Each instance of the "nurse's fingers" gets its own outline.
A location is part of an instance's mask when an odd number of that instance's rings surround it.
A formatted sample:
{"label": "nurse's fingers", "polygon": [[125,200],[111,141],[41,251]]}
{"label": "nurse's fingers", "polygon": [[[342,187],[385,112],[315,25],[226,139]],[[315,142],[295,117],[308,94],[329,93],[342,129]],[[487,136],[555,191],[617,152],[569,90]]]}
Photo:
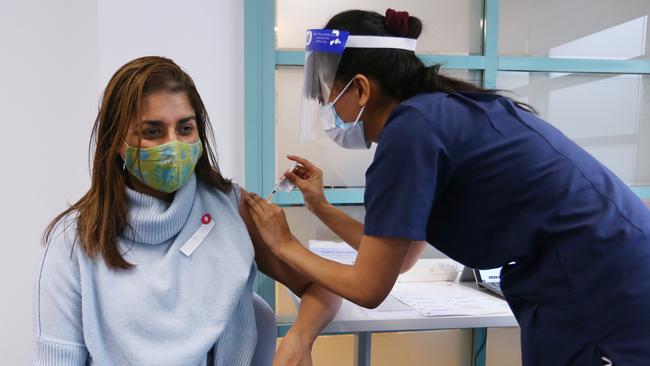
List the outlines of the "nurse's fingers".
{"label": "nurse's fingers", "polygon": [[246,202],[251,210],[252,213],[256,215],[261,217],[264,213],[264,208],[261,204],[260,201],[260,197],[252,193],[249,193],[245,198]]}
{"label": "nurse's fingers", "polygon": [[[260,196],[256,194],[253,194],[253,198],[256,202],[259,207],[261,207],[264,213],[268,213],[272,210],[274,206],[269,199],[265,199]],[[268,196],[271,197],[271,195]]]}
{"label": "nurse's fingers", "polygon": [[306,181],[307,178],[302,177],[297,174],[293,172],[288,172],[284,174],[290,181],[302,191],[305,187]]}
{"label": "nurse's fingers", "polygon": [[261,218],[259,214],[247,203],[247,210],[255,226],[259,226],[260,224]]}
{"label": "nurse's fingers", "polygon": [[308,170],[318,170],[318,167],[312,163],[308,160],[298,156],[292,155],[287,155],[288,159],[299,163],[303,165]]}
{"label": "nurse's fingers", "polygon": [[310,171],[306,168],[302,166],[297,166],[292,172],[297,176],[302,179],[309,179],[310,175]]}
{"label": "nurse's fingers", "polygon": [[258,226],[261,220],[261,218],[259,214],[253,209],[249,207],[248,209],[249,213],[252,218],[254,223]]}

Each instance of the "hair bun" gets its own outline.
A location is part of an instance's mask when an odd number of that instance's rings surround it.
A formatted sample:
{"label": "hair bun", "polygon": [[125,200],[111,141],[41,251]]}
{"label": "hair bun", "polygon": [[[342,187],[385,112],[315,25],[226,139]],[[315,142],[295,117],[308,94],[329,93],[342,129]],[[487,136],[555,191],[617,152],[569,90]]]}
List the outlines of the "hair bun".
{"label": "hair bun", "polygon": [[384,23],[385,27],[388,32],[393,35],[397,35],[403,37],[407,36],[408,32],[408,20],[409,16],[408,12],[404,11],[397,11],[393,9],[389,8],[385,11],[385,16]]}
{"label": "hair bun", "polygon": [[410,16],[408,18],[408,31],[406,35],[407,38],[417,39],[421,34],[422,30],[422,24],[418,17]]}
{"label": "hair bun", "polygon": [[420,35],[422,28],[422,24],[418,18],[410,16],[407,11],[399,11],[389,8],[385,12],[384,26],[389,34],[404,37],[416,39]]}

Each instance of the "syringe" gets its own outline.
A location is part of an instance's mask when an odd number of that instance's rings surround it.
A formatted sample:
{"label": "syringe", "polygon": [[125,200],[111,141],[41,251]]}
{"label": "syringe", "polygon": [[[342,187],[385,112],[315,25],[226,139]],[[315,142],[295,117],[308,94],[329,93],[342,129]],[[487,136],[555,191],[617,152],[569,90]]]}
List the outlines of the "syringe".
{"label": "syringe", "polygon": [[[282,177],[274,187],[272,191],[272,192],[267,199],[267,201],[271,201],[272,198],[275,193],[279,191],[288,192],[294,189],[295,185],[284,175]],[[299,164],[295,162],[289,167],[288,171],[293,171],[298,165]]]}

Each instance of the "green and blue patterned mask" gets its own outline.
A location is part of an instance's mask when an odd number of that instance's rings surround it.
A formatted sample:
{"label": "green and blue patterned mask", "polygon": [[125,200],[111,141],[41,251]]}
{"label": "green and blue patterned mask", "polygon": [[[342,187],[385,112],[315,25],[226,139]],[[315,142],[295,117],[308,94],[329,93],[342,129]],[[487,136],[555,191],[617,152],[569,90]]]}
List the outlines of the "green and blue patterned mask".
{"label": "green and blue patterned mask", "polygon": [[202,153],[202,146],[200,138],[197,142],[190,144],[175,140],[150,148],[139,148],[132,147],[125,143],[126,147],[124,160],[125,168],[133,175],[146,185],[158,191],[169,193],[175,192],[186,184],[189,180]]}

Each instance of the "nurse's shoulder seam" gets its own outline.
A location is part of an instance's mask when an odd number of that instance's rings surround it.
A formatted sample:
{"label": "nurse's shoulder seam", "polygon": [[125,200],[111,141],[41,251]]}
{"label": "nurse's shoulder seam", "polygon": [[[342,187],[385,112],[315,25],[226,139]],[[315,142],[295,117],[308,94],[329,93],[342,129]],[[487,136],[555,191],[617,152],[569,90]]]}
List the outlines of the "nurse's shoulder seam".
{"label": "nurse's shoulder seam", "polygon": [[[399,104],[395,111],[398,112],[402,109],[411,109],[417,111],[424,121],[428,123],[430,127],[440,133],[439,129],[444,126],[444,121],[439,121],[433,118],[434,116],[426,112],[430,112],[433,114],[439,113],[443,111],[447,112],[453,109],[461,108],[461,103],[462,105],[465,99],[454,98],[454,94],[437,92],[433,93],[428,93],[417,95]],[[486,111],[478,106],[472,105],[473,109],[476,109],[481,112],[484,116],[489,117]]]}
{"label": "nurse's shoulder seam", "polygon": [[[420,138],[424,138],[428,137],[436,140],[442,145],[447,146],[449,142],[442,128],[442,124],[438,124],[434,119],[429,116],[419,107],[413,104],[415,98],[421,98],[417,96],[406,101],[397,106],[389,122],[385,125],[384,129],[390,135],[392,130],[399,130],[403,132],[411,133],[417,129],[420,133],[414,135]],[[429,132],[426,135],[420,132]],[[382,137],[385,135],[382,131]],[[382,138],[380,136],[380,143]],[[414,118],[416,116],[419,118]]]}
{"label": "nurse's shoulder seam", "polygon": [[[397,106],[391,117],[385,127],[386,128],[396,128],[395,125],[402,127],[401,123],[412,123],[413,119],[409,118],[404,118],[404,113],[409,117],[413,117],[413,113],[417,114],[420,118],[416,119],[419,121],[425,122],[428,127],[432,128],[434,127],[432,122],[422,110],[416,106],[411,104],[407,102],[408,103],[403,103]],[[411,126],[403,126],[406,127],[413,127]]]}

